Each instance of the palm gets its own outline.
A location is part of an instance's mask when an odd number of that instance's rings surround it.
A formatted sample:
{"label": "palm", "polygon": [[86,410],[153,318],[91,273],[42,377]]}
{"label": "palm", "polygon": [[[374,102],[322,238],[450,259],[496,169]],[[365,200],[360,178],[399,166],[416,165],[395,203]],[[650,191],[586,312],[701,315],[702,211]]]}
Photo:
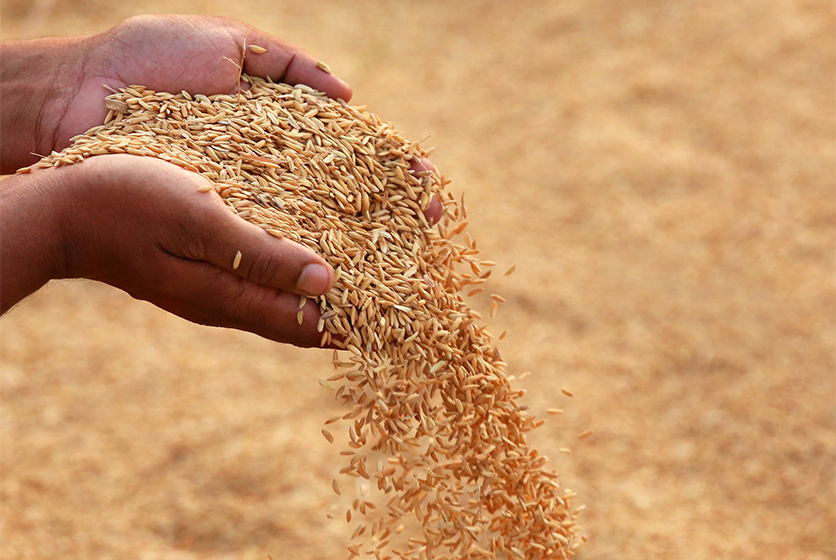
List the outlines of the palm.
{"label": "palm", "polygon": [[230,92],[237,84],[240,71],[239,65],[245,37],[241,37],[232,29],[216,25],[206,25],[206,20],[199,20],[150,17],[141,19],[135,24],[130,21],[125,25],[115,28],[107,37],[110,53],[103,66],[103,77],[114,87],[141,83],[152,89],[164,91],[177,91],[186,90],[208,94]]}

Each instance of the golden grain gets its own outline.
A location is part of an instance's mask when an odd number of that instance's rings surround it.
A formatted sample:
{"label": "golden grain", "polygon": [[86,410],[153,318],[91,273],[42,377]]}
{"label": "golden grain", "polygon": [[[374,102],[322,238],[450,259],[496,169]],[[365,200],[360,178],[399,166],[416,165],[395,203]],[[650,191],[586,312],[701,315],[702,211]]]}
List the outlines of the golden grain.
{"label": "golden grain", "polygon": [[233,260],[232,267],[236,271],[239,267],[242,259],[242,255],[241,251],[237,251],[235,256]]}
{"label": "golden grain", "polygon": [[261,54],[265,53],[267,49],[263,47],[256,45],[249,45],[249,50],[256,54]]}
{"label": "golden grain", "polygon": [[[524,560],[565,559],[573,554],[576,513],[568,509],[573,493],[560,493],[556,475],[544,469],[546,459],[528,445],[525,434],[540,425],[517,401],[524,393],[514,389],[479,313],[467,305],[460,294],[479,294],[494,262],[477,260],[476,243],[466,231],[466,206],[445,190],[447,180],[433,172],[412,173],[409,166],[429,153],[417,143],[405,141],[392,127],[362,107],[354,107],[303,86],[288,86],[242,75],[251,87],[232,97],[156,93],[136,85],[107,97],[107,123],[80,136],[65,150],[42,159],[35,167],[70,165],[98,153],[137,153],[162,159],[203,175],[233,212],[276,237],[290,239],[320,254],[335,269],[335,284],[327,294],[314,298],[300,297],[297,320],[301,325],[308,298],[319,306],[321,341],[346,351],[332,360],[339,373],[322,383],[348,411],[325,422],[349,422],[342,475],[370,482],[367,494],[356,496],[354,543],[347,546],[351,555],[373,553],[377,558],[434,559],[520,558]],[[437,226],[428,223],[422,213],[435,197],[443,204],[445,217]],[[503,298],[493,295],[491,318]],[[415,531],[406,528],[408,519],[417,520]],[[326,429],[321,432],[330,443],[335,439]],[[342,494],[335,478],[332,489]],[[232,264],[240,265],[240,250]],[[461,233],[464,243],[453,241]]]}

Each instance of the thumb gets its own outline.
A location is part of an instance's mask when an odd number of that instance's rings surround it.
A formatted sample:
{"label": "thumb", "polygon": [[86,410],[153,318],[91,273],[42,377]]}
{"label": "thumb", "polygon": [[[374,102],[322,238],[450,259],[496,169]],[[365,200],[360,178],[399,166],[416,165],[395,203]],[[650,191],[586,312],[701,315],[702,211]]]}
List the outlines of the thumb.
{"label": "thumb", "polygon": [[276,238],[260,228],[242,219],[231,212],[214,192],[205,193],[216,198],[216,219],[206,221],[207,227],[203,232],[203,260],[254,283],[300,294],[314,296],[326,293],[334,282],[334,272],[323,258],[301,244],[285,239]]}

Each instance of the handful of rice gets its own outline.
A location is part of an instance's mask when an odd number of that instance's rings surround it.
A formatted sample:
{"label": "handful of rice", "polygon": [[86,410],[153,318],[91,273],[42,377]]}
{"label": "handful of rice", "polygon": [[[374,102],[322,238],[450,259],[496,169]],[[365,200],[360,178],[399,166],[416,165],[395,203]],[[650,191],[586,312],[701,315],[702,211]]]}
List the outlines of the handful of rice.
{"label": "handful of rice", "polygon": [[[154,92],[137,85],[107,97],[107,123],[75,138],[71,147],[43,159],[33,167],[61,166],[100,154],[125,153],[160,158],[207,177],[235,214],[278,237],[292,239],[321,254],[337,272],[334,287],[320,298],[322,343],[346,350],[332,358],[338,372],[328,379],[347,412],[325,423],[348,422],[348,436],[340,478],[353,477],[356,482],[345,517],[356,522],[348,557],[369,555],[379,559],[567,558],[582,540],[575,533],[576,511],[570,510],[571,491],[561,491],[556,474],[543,467],[547,459],[526,443],[525,433],[541,424],[516,402],[523,392],[512,389],[502,361],[480,317],[465,301],[462,294],[480,291],[494,264],[479,259],[476,244],[465,232],[462,243],[451,240],[466,229],[466,208],[443,189],[447,182],[430,172],[412,172],[409,166],[426,155],[420,145],[405,140],[374,114],[299,85],[294,87],[243,76],[253,87],[236,95],[199,96]],[[434,227],[421,214],[435,196],[443,202],[446,217]],[[342,494],[337,479],[333,490]],[[495,295],[493,313],[501,298]]]}

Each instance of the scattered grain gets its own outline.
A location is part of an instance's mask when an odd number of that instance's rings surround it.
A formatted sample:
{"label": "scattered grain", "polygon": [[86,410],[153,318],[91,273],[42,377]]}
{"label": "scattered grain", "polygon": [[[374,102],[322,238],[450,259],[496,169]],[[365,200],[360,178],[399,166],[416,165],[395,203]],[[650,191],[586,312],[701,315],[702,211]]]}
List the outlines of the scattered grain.
{"label": "scattered grain", "polygon": [[[460,296],[479,294],[494,262],[477,260],[476,244],[465,230],[467,209],[444,189],[448,181],[434,173],[411,173],[410,164],[428,155],[419,143],[407,142],[391,126],[363,108],[351,106],[301,85],[292,87],[242,75],[252,86],[236,95],[199,96],[159,94],[134,86],[107,97],[108,123],[75,138],[71,147],[40,160],[36,168],[73,164],[95,154],[136,153],[165,160],[205,176],[233,212],[277,237],[297,242],[322,255],[335,270],[335,284],[325,296],[301,298],[297,319],[301,325],[307,298],[319,305],[322,340],[346,351],[332,360],[339,374],[322,383],[348,411],[326,423],[348,422],[348,438],[343,475],[367,481],[373,490],[357,497],[355,540],[347,549],[353,557],[373,542],[376,558],[462,560],[482,558],[565,559],[574,553],[577,514],[568,508],[573,493],[561,493],[556,475],[543,469],[546,459],[528,445],[525,434],[544,422],[527,416],[505,372],[505,365],[477,313]],[[434,227],[420,214],[435,197],[441,201],[446,217]],[[501,298],[493,297],[490,317],[495,316]],[[321,432],[330,443],[335,438],[325,429]],[[333,492],[342,494],[335,478]],[[253,53],[266,50],[250,44]],[[461,233],[464,243],[453,241]]]}

